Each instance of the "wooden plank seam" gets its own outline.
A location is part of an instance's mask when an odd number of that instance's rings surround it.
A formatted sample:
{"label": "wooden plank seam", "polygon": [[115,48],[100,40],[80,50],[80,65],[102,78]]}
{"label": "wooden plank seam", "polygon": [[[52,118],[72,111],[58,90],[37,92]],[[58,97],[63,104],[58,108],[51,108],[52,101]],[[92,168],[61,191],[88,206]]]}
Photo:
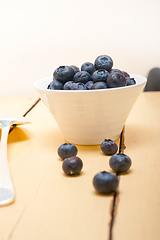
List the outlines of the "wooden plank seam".
{"label": "wooden plank seam", "polygon": [[[114,194],[113,199],[111,210],[111,218],[110,227],[109,236],[109,240],[112,240],[112,237],[113,227],[116,211],[118,203],[118,194],[119,194],[117,190]],[[124,134],[125,126],[124,126],[120,136],[119,151],[119,153],[124,153],[124,150],[126,147],[124,143]],[[23,115],[24,118],[38,103],[39,103],[41,99],[39,98]],[[15,129],[16,125],[15,123],[14,126],[13,124],[9,132],[9,133]],[[119,178],[119,174],[117,173],[116,174]]]}
{"label": "wooden plank seam", "polygon": [[[118,201],[119,203],[118,196],[119,194],[118,189],[114,194],[113,199],[111,211],[111,218],[110,227],[109,236],[109,240],[112,240],[112,236],[114,220],[115,220],[116,210],[118,206]],[[121,133],[120,138],[119,149],[119,153],[122,153],[123,155],[124,151],[124,150],[126,147],[124,143],[124,138],[125,126],[124,126]],[[120,175],[121,174],[117,173],[116,174],[119,179],[120,182]]]}

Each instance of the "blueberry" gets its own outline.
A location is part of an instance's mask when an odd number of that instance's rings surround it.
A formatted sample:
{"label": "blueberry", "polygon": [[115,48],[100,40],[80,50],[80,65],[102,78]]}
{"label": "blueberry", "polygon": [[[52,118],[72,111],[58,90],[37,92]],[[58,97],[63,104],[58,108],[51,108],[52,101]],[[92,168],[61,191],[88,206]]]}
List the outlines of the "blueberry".
{"label": "blueberry", "polygon": [[106,82],[108,77],[109,73],[107,70],[103,69],[98,69],[100,70],[95,71],[92,76],[92,79],[94,83],[97,82]]}
{"label": "blueberry", "polygon": [[58,152],[59,157],[63,159],[73,156],[76,156],[78,152],[78,151],[77,147],[73,144],[69,143],[65,143],[61,145],[60,144],[60,148],[59,146],[57,153]]}
{"label": "blueberry", "polygon": [[101,149],[104,154],[108,155],[112,155],[116,153],[118,149],[118,147],[116,143],[110,139],[105,139],[101,144]]}
{"label": "blueberry", "polygon": [[96,71],[95,65],[89,62],[84,62],[86,63],[83,63],[81,67],[81,71],[86,71],[90,74],[91,74],[95,71]]}
{"label": "blueberry", "polygon": [[127,86],[136,84],[136,82],[134,78],[126,77],[127,85]]}
{"label": "blueberry", "polygon": [[94,176],[93,181],[93,185],[96,190],[100,193],[105,194],[109,194],[115,192],[116,192],[116,190],[118,186],[118,182],[119,182],[118,178],[115,174],[104,171],[102,172],[100,172]]}
{"label": "blueberry", "polygon": [[126,86],[127,82],[126,83],[126,78],[124,77],[125,76],[117,72],[112,72],[114,73],[110,73],[107,80],[107,86],[110,88],[121,87]]}
{"label": "blueberry", "polygon": [[72,67],[66,66],[61,66],[59,67],[54,71],[53,76],[54,79],[58,80],[63,84],[64,84],[68,81],[71,81],[72,80],[74,75],[75,75],[74,69]]}
{"label": "blueberry", "polygon": [[124,73],[120,70],[118,69],[112,69],[111,68],[110,73],[114,72],[118,72],[122,74]]}
{"label": "blueberry", "polygon": [[125,172],[130,168],[131,164],[131,159],[127,155],[119,153],[120,154],[116,154],[111,157],[109,161],[109,164],[112,169],[116,172],[119,173],[123,173]]}
{"label": "blueberry", "polygon": [[54,80],[48,85],[47,89],[56,90],[63,90],[63,85],[60,81],[56,80]]}
{"label": "blueberry", "polygon": [[73,68],[75,73],[79,72],[80,70],[77,66],[73,65],[69,66]]}
{"label": "blueberry", "polygon": [[85,85],[85,89],[87,90],[91,90],[94,83],[93,81],[88,81]]}
{"label": "blueberry", "polygon": [[130,76],[127,72],[123,71],[122,72],[125,77],[130,77]]}
{"label": "blueberry", "polygon": [[104,82],[97,82],[93,84],[92,89],[106,89],[107,88],[107,84]]}
{"label": "blueberry", "polygon": [[82,83],[86,84],[85,83],[91,80],[91,76],[88,72],[84,71],[79,71],[81,72],[78,72],[74,75],[73,80],[73,81]]}
{"label": "blueberry", "polygon": [[111,57],[106,55],[100,55],[102,56],[98,56],[95,60],[94,64],[97,70],[100,69],[106,69],[104,70],[110,71],[113,65],[113,61]]}
{"label": "blueberry", "polygon": [[78,82],[74,83],[71,87],[71,90],[85,90],[85,85],[83,83]]}
{"label": "blueberry", "polygon": [[62,168],[65,174],[66,173],[68,175],[79,175],[81,171],[83,166],[83,162],[82,161],[79,157],[73,156],[72,157],[66,158],[64,160],[62,166]]}
{"label": "blueberry", "polygon": [[71,87],[74,86],[72,85],[76,83],[73,81],[69,81],[65,83],[63,87],[64,90],[71,90]]}

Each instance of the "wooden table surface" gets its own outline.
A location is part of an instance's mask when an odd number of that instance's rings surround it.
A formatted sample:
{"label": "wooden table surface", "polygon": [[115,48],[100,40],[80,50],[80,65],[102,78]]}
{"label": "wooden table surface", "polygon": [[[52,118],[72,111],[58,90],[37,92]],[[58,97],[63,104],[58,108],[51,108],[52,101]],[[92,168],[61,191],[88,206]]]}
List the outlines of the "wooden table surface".
{"label": "wooden table surface", "polygon": [[[109,157],[101,153],[100,145],[94,146],[78,146],[78,156],[83,160],[84,166],[81,176],[71,177],[65,175],[62,170],[62,160],[58,157],[57,152],[58,147],[65,141],[58,127],[49,111],[41,100],[31,108],[38,98],[37,96],[26,96],[0,97],[0,114],[11,114],[25,115],[32,123],[17,127],[9,134],[8,143],[8,160],[16,194],[15,202],[7,206],[0,207],[0,240],[109,240],[109,238],[113,240],[160,240],[160,151],[160,92],[142,92],[132,110],[126,122],[125,129],[125,142],[126,148],[123,152],[132,158],[132,165],[130,170],[125,174],[119,175],[120,181],[115,200],[115,206],[113,210],[114,195],[100,195],[93,189],[92,180],[95,174],[103,170],[112,172],[109,166]],[[113,224],[111,229],[111,221]]]}

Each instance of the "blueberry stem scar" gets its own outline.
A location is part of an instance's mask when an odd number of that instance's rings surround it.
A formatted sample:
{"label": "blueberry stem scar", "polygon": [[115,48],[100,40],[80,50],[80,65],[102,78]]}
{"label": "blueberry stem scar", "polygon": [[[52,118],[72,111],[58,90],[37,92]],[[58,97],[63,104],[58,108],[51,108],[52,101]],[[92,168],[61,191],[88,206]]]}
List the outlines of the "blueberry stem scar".
{"label": "blueberry stem scar", "polygon": [[[27,111],[23,114],[23,118],[24,117],[36,106],[41,99],[39,97],[38,99]],[[14,131],[15,126],[16,128],[16,123],[15,125],[14,123],[10,129],[9,134],[13,129]]]}
{"label": "blueberry stem scar", "polygon": [[[117,190],[114,194],[113,199],[111,211],[111,218],[110,225],[109,236],[109,240],[110,240],[114,239],[112,237],[113,227],[115,216],[117,206],[118,202],[118,194]],[[124,126],[120,135],[119,151],[119,153],[124,153],[124,150],[126,147],[124,143],[124,138],[125,126]],[[117,177],[119,176],[118,172],[117,174],[116,172]]]}

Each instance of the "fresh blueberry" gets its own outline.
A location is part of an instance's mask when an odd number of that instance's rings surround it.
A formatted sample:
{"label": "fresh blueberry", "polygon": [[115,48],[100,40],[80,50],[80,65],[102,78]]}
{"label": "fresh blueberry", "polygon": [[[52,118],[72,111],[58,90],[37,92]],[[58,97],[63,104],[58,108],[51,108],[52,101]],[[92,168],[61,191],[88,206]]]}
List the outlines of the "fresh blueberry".
{"label": "fresh blueberry", "polygon": [[69,66],[73,68],[75,73],[79,72],[80,70],[77,66],[73,65]]}
{"label": "fresh blueberry", "polygon": [[58,80],[63,84],[64,84],[68,81],[71,81],[72,80],[75,73],[73,68],[68,66],[61,66],[59,67],[54,71],[53,76],[54,79]]}
{"label": "fresh blueberry", "polygon": [[85,84],[87,82],[91,80],[91,76],[88,72],[84,71],[79,71],[81,72],[78,72],[74,75],[73,80],[73,81],[78,82]]}
{"label": "fresh blueberry", "polygon": [[85,85],[84,84],[79,82],[76,82],[72,85],[71,90],[85,90]]}
{"label": "fresh blueberry", "polygon": [[106,89],[107,88],[107,84],[104,82],[97,82],[93,84],[92,89]]}
{"label": "fresh blueberry", "polygon": [[94,83],[93,81],[88,81],[85,85],[85,89],[87,90],[91,90]]}
{"label": "fresh blueberry", "polygon": [[94,83],[97,82],[107,82],[107,80],[109,73],[107,70],[103,69],[98,69],[100,70],[95,71],[92,76],[92,79]]}
{"label": "fresh blueberry", "polygon": [[79,157],[73,156],[72,157],[66,158],[64,160],[62,166],[62,168],[65,174],[70,175],[79,175],[81,171],[83,166],[83,162],[82,161]]}
{"label": "fresh blueberry", "polygon": [[60,144],[60,148],[59,146],[57,153],[58,152],[59,157],[63,159],[73,156],[76,156],[78,152],[78,151],[77,147],[73,144],[69,143],[65,143],[61,145]]}
{"label": "fresh blueberry", "polygon": [[95,65],[89,62],[84,62],[86,63],[83,63],[81,67],[81,71],[86,71],[90,74],[94,74],[93,73],[95,70],[96,72]]}
{"label": "fresh blueberry", "polygon": [[130,76],[127,72],[123,71],[122,72],[125,77],[130,77]]}
{"label": "fresh blueberry", "polygon": [[130,167],[131,165],[131,161],[130,157],[124,154],[120,153],[118,154],[116,154],[111,157],[109,161],[109,164],[112,169],[117,173],[123,173],[127,171]]}
{"label": "fresh blueberry", "polygon": [[125,76],[117,72],[112,72],[114,73],[110,73],[107,80],[107,85],[109,88],[113,88],[126,86],[127,82],[126,83],[126,78],[124,77]]}
{"label": "fresh blueberry", "polygon": [[104,69],[108,71],[110,71],[113,65],[113,61],[111,57],[106,55],[101,55],[99,56],[95,59],[95,60],[94,64],[97,70],[100,69]]}
{"label": "fresh blueberry", "polygon": [[63,87],[64,90],[71,90],[71,87],[76,83],[73,81],[69,81],[65,83]]}
{"label": "fresh blueberry", "polygon": [[116,153],[118,149],[118,146],[117,145],[113,140],[109,139],[105,139],[101,144],[101,149],[104,154],[108,155],[112,155]]}
{"label": "fresh blueberry", "polygon": [[117,176],[115,174],[104,171],[102,172],[100,172],[94,176],[93,181],[93,185],[96,190],[100,193],[105,194],[109,194],[115,192],[116,192],[116,190],[118,186],[119,181]]}
{"label": "fresh blueberry", "polygon": [[127,85],[127,86],[136,84],[136,82],[134,78],[126,77]]}
{"label": "fresh blueberry", "polygon": [[47,89],[56,90],[63,90],[63,85],[60,81],[56,80],[54,80],[48,85]]}
{"label": "fresh blueberry", "polygon": [[111,68],[110,73],[115,72],[117,72],[123,74],[123,72],[121,70],[117,69],[112,69]]}

